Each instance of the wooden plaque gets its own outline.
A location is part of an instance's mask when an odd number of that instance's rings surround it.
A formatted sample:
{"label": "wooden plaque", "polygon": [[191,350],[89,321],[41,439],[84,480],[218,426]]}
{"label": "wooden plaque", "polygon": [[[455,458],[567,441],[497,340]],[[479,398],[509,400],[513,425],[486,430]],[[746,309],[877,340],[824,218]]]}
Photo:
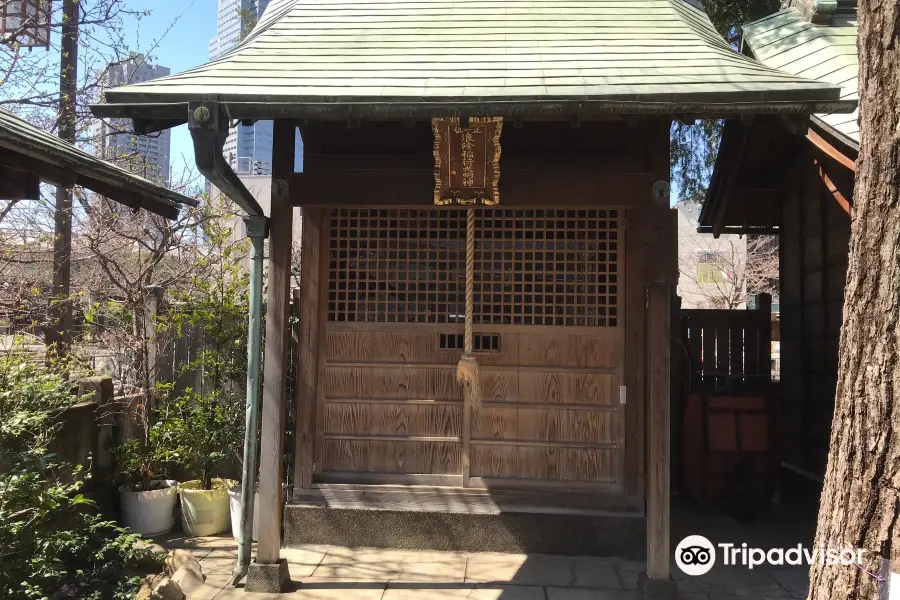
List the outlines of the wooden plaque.
{"label": "wooden plaque", "polygon": [[440,205],[452,204],[467,205],[477,204],[494,205],[499,204],[499,163],[501,150],[500,139],[502,124],[502,117],[470,118],[467,127],[461,126],[458,117],[443,119],[433,119],[435,171],[435,182],[434,203]]}

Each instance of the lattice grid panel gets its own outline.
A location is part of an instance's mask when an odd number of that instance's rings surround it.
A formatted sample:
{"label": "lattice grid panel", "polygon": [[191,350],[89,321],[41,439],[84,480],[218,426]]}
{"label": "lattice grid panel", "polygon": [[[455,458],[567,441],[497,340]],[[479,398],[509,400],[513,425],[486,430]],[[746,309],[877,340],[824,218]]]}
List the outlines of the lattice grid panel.
{"label": "lattice grid panel", "polygon": [[616,210],[574,209],[495,209],[480,212],[476,219],[477,241],[475,263],[475,323],[492,324],[576,326],[616,326],[618,321],[619,274],[618,215]]}
{"label": "lattice grid panel", "polygon": [[328,321],[394,322],[415,323],[452,323],[464,321],[465,281],[465,247],[466,225],[463,211],[457,210],[418,209],[333,209],[330,221],[330,239]]}
{"label": "lattice grid panel", "polygon": [[[618,322],[619,274],[619,227],[617,210],[581,209],[478,209],[476,223],[474,321],[480,324],[579,326],[616,326]],[[329,290],[328,321],[432,323],[460,323],[464,322],[465,274],[465,211],[460,209],[332,209],[330,223]]]}

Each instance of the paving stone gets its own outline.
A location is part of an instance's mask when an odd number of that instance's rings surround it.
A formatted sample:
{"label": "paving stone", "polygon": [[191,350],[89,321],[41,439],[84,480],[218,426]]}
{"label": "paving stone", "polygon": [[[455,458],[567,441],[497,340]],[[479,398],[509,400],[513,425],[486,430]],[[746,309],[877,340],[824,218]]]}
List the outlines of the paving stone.
{"label": "paving stone", "polygon": [[595,590],[549,587],[547,589],[547,600],[637,600],[637,592],[630,590]]}
{"label": "paving stone", "polygon": [[236,566],[236,557],[224,557],[220,558],[205,558],[199,561],[203,574],[231,574]]}
{"label": "paving stone", "polygon": [[423,584],[408,584],[389,582],[381,600],[466,600],[472,591],[471,586],[462,583],[441,585],[442,586]]}
{"label": "paving stone", "polygon": [[359,581],[331,578],[327,579],[315,578],[307,578],[297,583],[298,587],[295,591],[280,596],[280,600],[380,600],[385,592],[385,582]]}
{"label": "paving stone", "polygon": [[475,586],[465,600],[546,600],[544,588],[539,586],[517,586],[509,585],[503,586],[488,585],[484,586]]}
{"label": "paving stone", "polygon": [[640,571],[620,570],[617,566],[615,569],[622,588],[632,590],[637,590],[637,583]]}
{"label": "paving stone", "polygon": [[520,585],[570,586],[575,579],[573,558],[564,557],[487,554],[483,555],[471,554],[468,559],[466,570],[466,582],[507,582]]}
{"label": "paving stone", "polygon": [[227,586],[231,578],[231,574],[211,573],[204,573],[205,580],[203,585],[195,589],[187,595],[187,600],[212,600],[222,590]]}
{"label": "paving stone", "polygon": [[606,561],[594,560],[585,558],[583,559],[574,559],[574,587],[602,588],[615,589],[623,587],[612,565]]}
{"label": "paving stone", "polygon": [[315,570],[321,563],[325,556],[324,552],[298,548],[285,548],[281,550],[281,557],[288,561],[290,572],[293,578],[298,579],[312,576]]}
{"label": "paving stone", "polygon": [[785,568],[781,569],[773,569],[768,571],[768,575],[770,576],[793,597],[798,598],[805,598],[807,594],[809,586],[809,573],[808,568],[802,568],[790,569]]}
{"label": "paving stone", "polygon": [[466,560],[463,555],[456,553],[418,552],[412,551],[367,550],[348,553],[327,553],[311,575],[318,578],[352,578],[364,581],[463,582],[465,577]]}

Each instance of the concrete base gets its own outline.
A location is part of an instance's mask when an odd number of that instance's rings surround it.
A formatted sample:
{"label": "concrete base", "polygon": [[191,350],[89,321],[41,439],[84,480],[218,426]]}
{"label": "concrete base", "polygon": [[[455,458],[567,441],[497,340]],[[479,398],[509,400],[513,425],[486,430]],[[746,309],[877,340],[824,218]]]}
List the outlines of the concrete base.
{"label": "concrete base", "polygon": [[671,579],[666,580],[654,579],[650,579],[644,571],[638,574],[638,580],[637,584],[639,596],[642,600],[677,600],[678,596],[678,592],[676,582]]}
{"label": "concrete base", "polygon": [[278,563],[270,564],[260,564],[253,561],[249,566],[245,588],[245,592],[268,593],[281,593],[286,591],[290,591],[291,583],[287,560],[281,558]]}
{"label": "concrete base", "polygon": [[646,529],[643,516],[582,516],[578,515],[521,513],[511,514],[471,514],[332,508],[302,505],[286,505],[284,516],[284,539],[286,547],[307,544],[331,544],[344,546],[470,552],[540,553],[570,555],[610,556],[639,560],[644,558]]}

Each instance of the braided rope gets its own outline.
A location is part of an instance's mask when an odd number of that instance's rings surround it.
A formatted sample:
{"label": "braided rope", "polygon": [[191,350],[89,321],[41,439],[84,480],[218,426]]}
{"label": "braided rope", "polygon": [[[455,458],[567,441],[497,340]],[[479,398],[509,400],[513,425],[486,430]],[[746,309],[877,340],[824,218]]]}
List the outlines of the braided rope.
{"label": "braided rope", "polygon": [[473,208],[467,208],[466,265],[465,296],[465,318],[464,341],[464,351],[466,355],[471,355],[473,351],[473,334],[472,327],[473,323],[474,299],[474,265],[475,243],[475,212]]}
{"label": "braided rope", "polygon": [[475,211],[470,207],[467,211],[466,263],[465,316],[464,341],[464,351],[457,368],[457,380],[464,388],[467,400],[471,404],[480,404],[481,400],[479,366],[473,352],[473,333],[472,329],[474,305],[474,266],[475,244]]}

